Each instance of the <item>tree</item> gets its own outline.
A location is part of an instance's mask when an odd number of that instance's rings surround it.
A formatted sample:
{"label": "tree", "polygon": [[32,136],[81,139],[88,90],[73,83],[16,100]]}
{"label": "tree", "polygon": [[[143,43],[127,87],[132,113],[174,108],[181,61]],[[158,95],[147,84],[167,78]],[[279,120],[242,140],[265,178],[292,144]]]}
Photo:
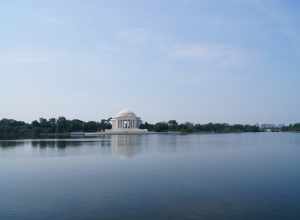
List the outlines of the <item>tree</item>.
{"label": "tree", "polygon": [[47,119],[43,118],[40,118],[39,121],[40,126],[44,128],[50,127],[49,126]]}
{"label": "tree", "polygon": [[65,117],[59,117],[56,122],[56,133],[63,133],[67,132],[67,121]]}
{"label": "tree", "polygon": [[168,126],[170,131],[176,131],[178,128],[178,124],[176,120],[169,120],[168,122]]}
{"label": "tree", "polygon": [[139,128],[141,129],[145,129],[149,131],[154,131],[154,125],[147,122],[143,123],[142,123]]}
{"label": "tree", "polygon": [[102,119],[98,126],[98,129],[97,130],[101,131],[105,131],[107,129],[111,129],[112,126],[110,122],[108,122],[112,119],[111,118],[109,119],[105,120],[107,119]]}
{"label": "tree", "polygon": [[159,122],[154,125],[154,130],[157,132],[164,132],[168,131],[169,127],[168,128],[168,123],[164,122]]}
{"label": "tree", "polygon": [[71,131],[74,132],[79,132],[84,130],[84,122],[80,120],[76,119],[75,119],[71,121]]}
{"label": "tree", "polygon": [[87,132],[96,132],[98,127],[98,124],[97,123],[93,121],[90,121],[84,124],[84,131]]}
{"label": "tree", "polygon": [[36,120],[35,120],[33,121],[32,121],[31,125],[34,127],[40,127],[40,123]]}

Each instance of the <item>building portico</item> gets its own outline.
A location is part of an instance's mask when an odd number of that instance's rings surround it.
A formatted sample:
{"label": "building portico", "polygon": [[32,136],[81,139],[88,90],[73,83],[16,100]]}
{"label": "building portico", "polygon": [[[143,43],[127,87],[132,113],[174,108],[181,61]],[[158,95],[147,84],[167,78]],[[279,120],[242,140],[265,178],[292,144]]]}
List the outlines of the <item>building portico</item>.
{"label": "building portico", "polygon": [[136,114],[131,111],[127,110],[122,110],[124,111],[119,112],[116,116],[111,119],[112,125],[112,130],[124,130],[139,129],[140,126],[142,122],[140,118],[141,117],[137,117]]}

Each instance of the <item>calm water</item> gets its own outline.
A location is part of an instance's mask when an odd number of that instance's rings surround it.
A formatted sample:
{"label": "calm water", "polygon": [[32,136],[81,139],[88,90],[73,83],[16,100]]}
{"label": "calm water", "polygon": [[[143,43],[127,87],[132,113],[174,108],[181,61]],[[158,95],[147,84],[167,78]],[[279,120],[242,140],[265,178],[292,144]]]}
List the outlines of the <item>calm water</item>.
{"label": "calm water", "polygon": [[181,135],[111,136],[96,139],[54,141],[56,140],[30,140],[14,142],[0,142],[0,220],[26,220],[105,219],[159,219],[259,219],[300,219],[300,134],[284,133],[261,133],[257,134]]}

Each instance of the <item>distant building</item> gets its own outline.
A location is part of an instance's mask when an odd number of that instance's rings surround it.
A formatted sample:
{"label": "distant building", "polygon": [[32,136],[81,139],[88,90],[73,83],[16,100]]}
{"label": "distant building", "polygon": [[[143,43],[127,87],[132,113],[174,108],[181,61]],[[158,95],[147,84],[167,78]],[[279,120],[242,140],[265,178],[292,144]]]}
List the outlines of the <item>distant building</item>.
{"label": "distant building", "polygon": [[271,129],[276,128],[278,127],[274,124],[261,124],[260,127],[262,129]]}
{"label": "distant building", "polygon": [[140,117],[139,117],[133,112],[129,110],[126,109],[121,111],[118,114],[111,119],[112,127],[113,128],[109,131],[115,133],[133,133],[137,132],[138,133],[142,132],[146,132],[146,130],[139,129],[139,128],[142,123],[142,121]]}
{"label": "distant building", "polygon": [[260,127],[260,129],[267,132],[275,131],[279,131],[286,125],[282,124],[277,124],[279,125],[275,124],[261,124]]}
{"label": "distant building", "polygon": [[285,124],[278,124],[277,127],[281,129],[282,128],[286,126]]}

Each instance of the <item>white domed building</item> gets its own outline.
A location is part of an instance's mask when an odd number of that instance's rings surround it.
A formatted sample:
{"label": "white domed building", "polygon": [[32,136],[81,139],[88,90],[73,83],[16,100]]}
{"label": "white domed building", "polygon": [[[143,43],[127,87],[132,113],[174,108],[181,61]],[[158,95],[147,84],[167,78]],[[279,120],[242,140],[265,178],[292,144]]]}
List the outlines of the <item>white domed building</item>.
{"label": "white domed building", "polygon": [[125,110],[120,111],[116,116],[111,119],[112,127],[111,132],[124,133],[134,133],[138,132],[138,133],[142,132],[146,132],[146,130],[139,129],[139,128],[142,123],[142,121],[140,117],[136,117],[138,116],[133,112],[127,109],[123,109]]}

